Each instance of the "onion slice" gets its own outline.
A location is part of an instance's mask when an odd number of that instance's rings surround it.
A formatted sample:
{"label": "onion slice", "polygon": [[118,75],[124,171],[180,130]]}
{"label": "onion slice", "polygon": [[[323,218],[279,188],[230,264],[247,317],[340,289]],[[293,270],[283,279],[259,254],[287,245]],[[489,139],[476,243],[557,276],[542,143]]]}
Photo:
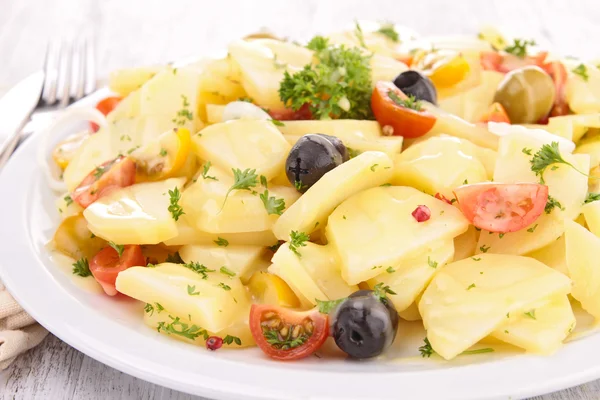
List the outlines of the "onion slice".
{"label": "onion slice", "polygon": [[231,120],[240,119],[268,120],[272,119],[270,115],[262,109],[254,104],[248,102],[240,101],[235,101],[226,105],[223,111],[222,118],[223,122]]}

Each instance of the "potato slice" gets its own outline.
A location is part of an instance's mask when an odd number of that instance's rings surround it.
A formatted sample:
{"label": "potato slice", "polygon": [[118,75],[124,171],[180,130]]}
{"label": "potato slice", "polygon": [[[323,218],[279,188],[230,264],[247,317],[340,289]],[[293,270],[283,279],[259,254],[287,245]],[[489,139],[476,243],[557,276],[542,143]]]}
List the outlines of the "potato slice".
{"label": "potato slice", "polygon": [[547,129],[550,132],[574,141],[574,142],[578,142],[587,131],[590,128],[600,128],[600,113],[592,113],[594,114],[572,115],[568,115],[549,118]]}
{"label": "potato slice", "polygon": [[526,256],[531,257],[564,274],[569,277],[569,275],[567,266],[565,237],[564,234],[546,246],[530,253],[526,254]]}
{"label": "potato slice", "polygon": [[454,256],[453,261],[458,261],[472,256],[476,253],[477,245],[480,233],[473,225],[469,225],[469,228],[463,233],[455,238],[454,239]]}
{"label": "potato slice", "polygon": [[[227,193],[234,182],[231,176],[218,168],[212,167],[206,175],[216,179],[205,179],[200,175],[197,181],[188,187],[182,195],[181,203],[188,216],[188,220],[197,229],[204,232],[223,233],[263,232],[271,229],[280,216],[275,214],[268,214],[264,204],[259,195],[264,193],[265,188],[259,185],[252,188],[255,192],[248,190],[234,190],[227,197]],[[269,196],[284,200],[285,206],[289,209],[298,198],[300,194],[293,188],[287,187],[280,187],[269,185]]]}
{"label": "potato slice", "polygon": [[297,202],[286,210],[273,227],[273,232],[279,240],[288,240],[291,231],[301,231],[307,233],[311,233],[316,230],[318,226],[324,226],[326,219],[337,206],[350,196],[363,190],[388,183],[392,175],[393,162],[386,154],[379,152],[365,152],[328,172],[315,184],[304,193]]}
{"label": "potato slice", "polygon": [[114,92],[119,94],[121,96],[126,96],[138,89],[158,73],[168,68],[164,66],[146,66],[144,67],[138,67],[114,70],[109,75],[109,89]]}
{"label": "potato slice", "polygon": [[334,300],[349,296],[359,288],[354,285],[349,285],[342,279],[339,269],[339,262],[334,251],[328,246],[321,246],[307,241],[306,246],[297,249],[301,256],[290,250],[288,243],[282,245],[272,258],[272,265],[268,268],[269,272],[278,276],[290,286],[304,307],[309,308],[317,304],[315,300]]}
{"label": "potato slice", "polygon": [[582,212],[585,218],[585,222],[588,227],[590,232],[599,237],[600,237],[600,201],[594,201],[584,205],[582,208]]}
{"label": "potato slice", "polygon": [[272,122],[264,120],[233,120],[209,126],[193,137],[198,157],[203,160],[210,161],[215,165],[232,175],[232,168],[243,170],[248,169],[255,169],[257,175],[264,175],[269,180],[276,176],[284,167],[291,146],[287,142]]}
{"label": "potato slice", "polygon": [[173,178],[163,181],[148,183],[143,183],[119,189],[101,198],[87,207],[83,214],[88,223],[89,230],[97,236],[109,241],[119,244],[156,244],[174,237],[177,235],[176,223],[168,209],[170,204],[170,197],[167,191],[182,188],[186,178]]}
{"label": "potato slice", "polygon": [[261,257],[265,252],[266,248],[259,246],[253,246],[231,245],[224,239],[219,243],[223,244],[227,243],[227,245],[221,246],[215,244],[209,245],[187,245],[180,248],[179,253],[183,261],[187,263],[193,262],[197,262],[204,265],[208,268],[220,271],[220,267],[224,267],[237,276],[244,282],[248,280],[256,268],[255,267],[261,264]]}
{"label": "potato slice", "polygon": [[371,288],[380,283],[388,286],[397,294],[388,296],[396,308],[398,312],[406,310],[419,296],[433,277],[436,272],[449,262],[451,262],[454,254],[454,245],[452,239],[447,241],[435,242],[420,254],[412,258],[403,260],[397,265],[387,268],[383,266],[378,270],[379,274],[374,278],[370,279],[368,283]]}
{"label": "potato slice", "polygon": [[561,347],[564,340],[575,327],[576,320],[567,295],[559,294],[544,299],[535,304],[529,305],[530,309],[525,312],[521,312],[509,314],[506,323],[499,328],[492,332],[491,336],[498,339],[536,354],[549,355],[553,353]]}
{"label": "potato slice", "polygon": [[[375,277],[380,274],[379,265],[385,270],[389,266],[399,265],[403,261],[419,254],[434,243],[443,240],[451,240],[468,229],[468,222],[458,209],[444,202],[410,187],[376,187],[356,194],[340,204],[329,217],[326,232],[328,241],[337,251],[340,257],[342,276],[349,284],[355,284]],[[420,205],[426,205],[431,211],[431,218],[425,222],[417,222],[411,213]]]}
{"label": "potato slice", "polygon": [[572,221],[565,221],[566,231],[565,230],[566,247],[566,256],[568,272],[573,282],[572,296],[581,303],[583,309],[592,315],[597,319],[600,319],[600,275],[598,271],[600,267],[600,259],[598,258],[597,251],[600,246],[600,239],[592,233],[580,225]]}
{"label": "potato slice", "polygon": [[[583,63],[579,60],[572,60],[564,59],[562,60],[568,72],[568,77],[565,89],[566,93],[566,98],[570,109],[577,114],[583,114],[596,113],[600,112],[600,70],[594,65],[590,63]],[[573,70],[581,64],[585,65],[587,79],[584,79],[580,76],[575,74]]]}
{"label": "potato slice", "polygon": [[531,258],[508,255],[482,254],[476,257],[468,258],[448,265],[437,273],[419,301],[419,309],[430,342],[434,350],[445,359],[451,359],[470,347],[506,323],[507,316],[530,311],[530,307],[541,300],[550,296],[567,295],[570,290],[570,280],[562,274]]}
{"label": "potato slice", "polygon": [[219,332],[238,320],[240,312],[247,312],[250,302],[246,290],[237,277],[230,277],[217,272],[210,272],[198,273],[181,264],[163,263],[153,268],[141,267],[133,267],[119,273],[116,283],[117,291],[141,301],[151,304],[159,303],[164,309],[172,312],[177,316],[189,316],[189,320],[193,321],[201,327],[212,332]]}
{"label": "potato slice", "polygon": [[375,140],[382,137],[381,127],[378,122],[374,121],[360,120],[349,120],[340,119],[336,120],[320,120],[286,121],[283,126],[278,127],[284,135],[299,136],[315,133],[320,133],[338,137],[343,141],[347,138],[369,140]]}
{"label": "potato slice", "polygon": [[420,296],[416,301],[412,303],[409,307],[404,310],[399,312],[399,316],[403,319],[407,321],[418,321],[422,320],[421,316],[418,309],[418,300],[420,300]]}
{"label": "potato slice", "polygon": [[432,195],[440,193],[448,198],[454,198],[453,190],[459,186],[467,183],[471,184],[483,182],[488,179],[486,169],[476,156],[474,151],[469,151],[467,143],[458,138],[447,136],[445,137],[434,137],[411,146],[395,158],[393,184],[400,186],[411,186]]}

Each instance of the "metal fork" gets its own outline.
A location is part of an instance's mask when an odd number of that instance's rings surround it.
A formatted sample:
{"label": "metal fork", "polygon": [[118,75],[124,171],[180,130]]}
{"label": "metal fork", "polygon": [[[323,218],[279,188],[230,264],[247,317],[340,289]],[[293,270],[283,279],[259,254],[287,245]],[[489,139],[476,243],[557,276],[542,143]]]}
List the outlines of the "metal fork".
{"label": "metal fork", "polygon": [[21,132],[15,133],[15,137],[11,137],[9,145],[0,156],[0,169],[4,165],[17,147],[33,131],[49,123],[56,111],[61,110],[95,91],[96,87],[95,53],[93,40],[87,37],[81,37],[73,41],[53,41],[48,44],[45,56],[44,66],[45,78],[42,92],[38,103],[33,113],[30,121]]}

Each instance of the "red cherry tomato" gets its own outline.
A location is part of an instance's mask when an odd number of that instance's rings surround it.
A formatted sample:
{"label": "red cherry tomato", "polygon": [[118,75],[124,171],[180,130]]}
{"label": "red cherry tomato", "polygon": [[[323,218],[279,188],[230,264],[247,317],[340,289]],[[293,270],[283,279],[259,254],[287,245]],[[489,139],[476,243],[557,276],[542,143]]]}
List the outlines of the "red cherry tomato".
{"label": "red cherry tomato", "polygon": [[[105,116],[109,114],[119,103],[123,99],[120,97],[115,96],[111,97],[108,97],[104,99],[97,103],[96,108]],[[90,121],[90,128],[92,132],[97,132],[100,127],[96,124]]]}
{"label": "red cherry tomato", "polygon": [[[408,100],[407,96],[391,82],[383,81],[378,81],[373,92],[371,100],[371,106],[375,117],[382,127],[391,126],[394,136],[402,136],[406,138],[416,138],[422,136],[431,130],[436,121],[436,117],[427,111],[422,109],[418,110],[406,107],[397,103],[393,98],[399,98],[402,100]],[[392,97],[389,96],[392,91]]]}
{"label": "red cherry tomato", "polygon": [[534,65],[542,67],[548,54],[547,52],[540,52],[532,56],[526,56],[522,58],[512,54],[496,52],[497,51],[489,51],[487,52],[482,52],[480,58],[481,67],[485,70],[492,70],[504,73],[530,65]]}
{"label": "red cherry tomato", "polygon": [[96,280],[102,287],[107,295],[113,296],[117,294],[115,286],[116,278],[120,272],[134,266],[146,266],[146,260],[142,253],[141,245],[125,245],[121,257],[115,249],[109,246],[99,251],[92,259],[89,264],[90,271]]}
{"label": "red cherry tomato", "polygon": [[511,124],[510,119],[504,108],[501,104],[496,102],[491,105],[488,111],[484,116],[481,121],[485,123],[490,122],[507,123]]}
{"label": "red cherry tomato", "polygon": [[478,228],[493,232],[503,233],[518,231],[532,224],[544,211],[548,198],[548,187],[544,185],[525,183],[512,184],[478,183],[480,184],[465,185],[458,188],[454,191],[460,209],[469,222]]}
{"label": "red cherry tomato", "polygon": [[254,339],[258,346],[265,354],[274,359],[284,361],[288,361],[300,359],[310,355],[320,348],[327,338],[329,331],[329,321],[328,316],[320,313],[316,309],[304,312],[300,312],[268,304],[253,304],[250,311],[250,328]]}
{"label": "red cherry tomato", "polygon": [[135,163],[131,158],[122,156],[107,162],[98,167],[93,171],[89,173],[71,195],[72,199],[85,209],[91,204],[100,198],[119,188],[130,186],[135,183],[136,167]]}
{"label": "red cherry tomato", "polygon": [[559,61],[555,61],[544,64],[542,67],[552,78],[554,82],[556,92],[554,105],[550,113],[551,117],[566,115],[570,114],[570,110],[566,98],[566,90],[567,72],[563,64]]}
{"label": "red cherry tomato", "polygon": [[281,121],[302,120],[312,120],[312,114],[308,105],[309,104],[304,104],[299,110],[295,111],[291,109],[287,108],[280,109],[274,110],[269,110],[268,113],[273,119]]}

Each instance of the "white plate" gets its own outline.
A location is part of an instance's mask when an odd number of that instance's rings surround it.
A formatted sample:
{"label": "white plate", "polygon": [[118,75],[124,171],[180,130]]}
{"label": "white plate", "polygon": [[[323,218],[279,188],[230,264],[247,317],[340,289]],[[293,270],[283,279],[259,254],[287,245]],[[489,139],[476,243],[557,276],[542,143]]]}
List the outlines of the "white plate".
{"label": "white plate", "polygon": [[[115,300],[106,296],[87,292],[72,283],[71,279],[52,264],[44,247],[55,229],[58,219],[54,204],[54,196],[46,186],[35,157],[40,135],[34,135],[17,152],[0,175],[0,275],[15,298],[36,320],[61,339],[94,359],[142,379],[178,390],[217,399],[260,399],[279,400],[308,399],[357,400],[398,398],[448,400],[514,399],[558,390],[600,377],[600,335],[596,334],[567,344],[561,351],[550,357],[496,355],[492,360],[478,356],[460,357],[453,364],[417,358],[400,360],[391,358],[368,362],[310,358],[301,362],[284,363],[267,360],[257,349],[210,352],[202,348],[169,339],[143,325],[141,305]],[[397,353],[417,355],[418,341],[405,339],[403,332],[409,326],[404,324],[395,345]]]}

